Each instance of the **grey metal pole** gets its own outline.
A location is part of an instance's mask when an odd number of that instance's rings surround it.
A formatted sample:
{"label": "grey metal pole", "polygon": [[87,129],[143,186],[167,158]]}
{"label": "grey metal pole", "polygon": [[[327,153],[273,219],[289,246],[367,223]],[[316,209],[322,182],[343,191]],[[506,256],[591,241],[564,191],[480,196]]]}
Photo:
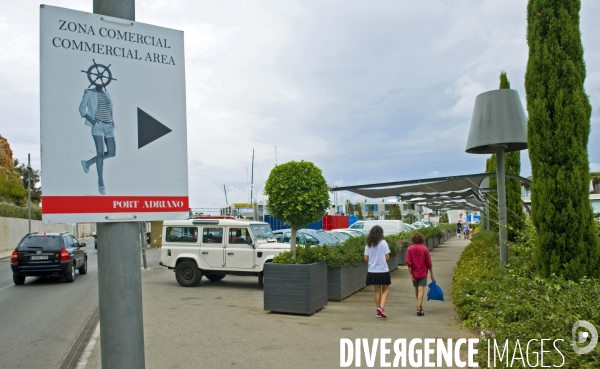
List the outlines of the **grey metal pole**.
{"label": "grey metal pole", "polygon": [[99,309],[101,348],[101,360],[103,369],[145,369],[141,275],[141,264],[139,250],[139,222],[108,222],[98,224],[98,271]]}
{"label": "grey metal pole", "polygon": [[[145,369],[142,296],[141,281],[141,264],[138,246],[139,242],[139,222],[110,222],[97,224],[98,240],[98,277],[99,299],[99,314],[101,335],[101,360],[103,369]],[[135,21],[135,0],[93,0],[93,13]]]}
{"label": "grey metal pole", "polygon": [[32,172],[30,162],[30,154],[28,154],[28,163],[27,167],[28,175],[28,233],[31,233],[31,178]]}
{"label": "grey metal pole", "polygon": [[507,234],[507,223],[506,200],[505,174],[504,163],[504,150],[502,149],[496,151],[497,163],[496,161],[497,169],[497,181],[498,203],[499,232],[500,252],[500,260],[503,265],[507,265],[508,261]]}
{"label": "grey metal pole", "polygon": [[139,221],[140,247],[141,245],[141,247],[143,266],[144,269],[147,269],[146,247],[145,236],[145,232],[144,223]]}
{"label": "grey metal pole", "polygon": [[489,198],[490,197],[486,198],[486,213],[485,228],[486,230],[490,230],[490,213],[489,202]]}
{"label": "grey metal pole", "polygon": [[105,15],[135,21],[135,0],[93,0],[93,13]]}

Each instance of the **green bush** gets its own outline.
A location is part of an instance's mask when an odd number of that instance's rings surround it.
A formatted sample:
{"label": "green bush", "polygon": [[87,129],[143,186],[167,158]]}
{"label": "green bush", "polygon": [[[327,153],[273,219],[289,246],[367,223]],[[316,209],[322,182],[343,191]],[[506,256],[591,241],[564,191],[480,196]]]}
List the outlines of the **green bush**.
{"label": "green bush", "polygon": [[[366,236],[348,238],[342,245],[334,246],[314,246],[309,248],[301,247],[303,251],[298,251],[295,259],[290,251],[286,251],[278,255],[273,259],[273,263],[294,264],[308,264],[325,260],[329,266],[355,266],[363,261],[364,250],[366,243]],[[410,231],[386,236],[385,239],[390,249],[390,257],[395,257],[399,251],[411,245],[410,237],[414,231]],[[439,226],[432,228],[424,228],[419,231],[426,230],[428,237],[440,237],[442,234],[442,230]]]}
{"label": "green bush", "polygon": [[286,251],[275,256],[272,263],[287,264],[310,264],[318,262],[325,261],[327,254],[329,251],[330,246],[317,246],[307,247],[299,245],[296,248],[296,256],[294,257],[291,251]]}
{"label": "green bush", "polygon": [[[28,208],[7,204],[0,204],[0,217],[19,218],[28,219]],[[32,208],[31,213],[31,219],[36,220],[42,220],[42,214],[40,209]]]}
{"label": "green bush", "polygon": [[[564,339],[557,342],[557,346],[565,357],[564,368],[597,368],[600,364],[600,345],[588,355],[577,355],[571,347],[571,335],[572,325],[579,320],[586,320],[598,327],[600,323],[600,280],[585,278],[578,282],[569,281],[562,277],[553,276],[547,280],[536,276],[536,271],[531,257],[536,236],[532,224],[528,222],[525,229],[509,247],[510,263],[504,269],[500,265],[497,233],[483,230],[474,235],[470,243],[464,250],[458,262],[454,273],[452,289],[452,298],[457,311],[467,327],[474,328],[482,332],[478,360],[481,367],[487,367],[488,339],[495,339],[499,346],[501,342],[509,341],[509,358],[513,356],[516,340],[523,346],[531,339]],[[544,355],[544,365],[552,365],[561,366],[563,359],[557,351],[553,349]],[[535,351],[540,352],[540,341],[532,341],[530,347],[530,362],[535,364]],[[520,360],[514,360],[512,367],[525,367]],[[522,356],[526,356],[524,346]],[[549,345],[547,340],[545,350]]]}

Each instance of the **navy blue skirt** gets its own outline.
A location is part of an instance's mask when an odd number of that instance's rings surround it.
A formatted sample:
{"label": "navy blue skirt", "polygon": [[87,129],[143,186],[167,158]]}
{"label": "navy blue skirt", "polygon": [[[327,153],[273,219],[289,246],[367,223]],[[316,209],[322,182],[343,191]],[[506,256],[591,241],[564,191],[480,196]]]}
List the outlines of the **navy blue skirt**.
{"label": "navy blue skirt", "polygon": [[366,285],[390,285],[391,283],[391,279],[390,274],[389,272],[375,273],[368,272],[367,275],[366,281]]}

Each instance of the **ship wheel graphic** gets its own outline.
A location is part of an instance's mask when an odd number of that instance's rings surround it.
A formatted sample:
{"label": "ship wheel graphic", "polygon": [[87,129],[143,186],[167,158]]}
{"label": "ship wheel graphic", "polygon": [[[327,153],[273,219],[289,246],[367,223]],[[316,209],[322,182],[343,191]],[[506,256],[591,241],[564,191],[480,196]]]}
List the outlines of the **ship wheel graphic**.
{"label": "ship wheel graphic", "polygon": [[112,81],[116,81],[116,79],[112,77],[112,73],[109,69],[111,65],[105,66],[106,65],[96,63],[94,59],[93,60],[94,64],[89,67],[87,71],[82,70],[81,72],[86,73],[90,84],[88,87],[94,85],[105,89],[108,84]]}

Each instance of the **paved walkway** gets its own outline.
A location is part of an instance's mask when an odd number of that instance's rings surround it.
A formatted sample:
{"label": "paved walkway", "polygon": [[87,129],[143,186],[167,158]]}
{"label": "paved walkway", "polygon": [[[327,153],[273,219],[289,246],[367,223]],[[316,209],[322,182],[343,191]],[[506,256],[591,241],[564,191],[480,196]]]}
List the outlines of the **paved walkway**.
{"label": "paved walkway", "polygon": [[[409,339],[416,338],[466,338],[477,337],[477,332],[460,327],[450,296],[451,279],[456,262],[468,241],[454,237],[433,250],[431,254],[437,281],[444,291],[446,302],[424,301],[424,317],[417,316],[414,289],[405,266],[392,273],[391,291],[386,308],[389,319],[376,319],[372,288],[368,287],[341,302],[331,302],[321,311],[310,317],[270,313],[263,310],[263,294],[256,284],[256,278],[228,276],[221,282],[213,283],[203,280],[197,288],[182,288],[177,283],[173,272],[158,266],[158,250],[148,250],[150,269],[142,271],[146,368],[304,368],[340,368],[340,339],[373,338]],[[100,339],[91,352],[87,365],[89,369],[100,368]],[[367,367],[363,356],[362,367]],[[378,356],[375,367],[380,367]]]}

